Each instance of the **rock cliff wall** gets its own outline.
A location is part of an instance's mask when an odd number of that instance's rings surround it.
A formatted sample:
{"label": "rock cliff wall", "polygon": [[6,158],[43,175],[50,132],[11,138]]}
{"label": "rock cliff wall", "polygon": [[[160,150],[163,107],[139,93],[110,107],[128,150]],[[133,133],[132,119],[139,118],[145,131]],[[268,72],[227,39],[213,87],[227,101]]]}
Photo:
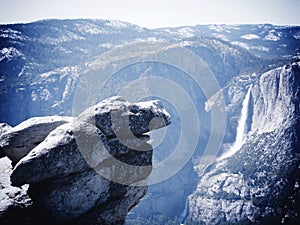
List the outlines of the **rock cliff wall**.
{"label": "rock cliff wall", "polygon": [[236,154],[223,160],[219,158],[209,166],[201,177],[195,192],[189,198],[189,208],[190,212],[185,224],[262,224],[266,223],[275,224],[296,224],[300,216],[299,206],[300,180],[300,173],[299,169],[300,157],[299,145],[300,137],[300,115],[299,111],[300,93],[300,63],[294,63],[271,71],[262,75],[252,83],[251,97],[253,102],[249,107],[249,126],[244,144]]}

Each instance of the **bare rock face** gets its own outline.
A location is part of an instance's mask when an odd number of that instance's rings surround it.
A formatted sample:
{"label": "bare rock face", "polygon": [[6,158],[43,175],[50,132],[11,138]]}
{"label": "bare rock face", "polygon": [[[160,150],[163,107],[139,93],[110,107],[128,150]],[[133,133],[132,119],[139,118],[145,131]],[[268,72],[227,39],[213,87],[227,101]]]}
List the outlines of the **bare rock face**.
{"label": "bare rock face", "polygon": [[5,153],[7,157],[11,160],[13,164],[16,164],[19,160],[25,156],[35,147],[44,140],[49,133],[57,127],[65,123],[71,122],[72,117],[51,116],[46,117],[37,117],[31,118],[21,123],[3,134],[0,139],[0,147]]}
{"label": "bare rock face", "polygon": [[[12,126],[7,125],[9,124],[4,123],[0,123],[0,139],[2,135],[3,134],[12,128],[10,127]],[[3,149],[3,147],[2,149],[0,145],[0,158],[5,157],[6,155]]]}
{"label": "bare rock face", "polygon": [[184,224],[207,224],[211,225],[222,224],[298,224],[300,212],[299,208],[300,178],[300,147],[300,112],[299,108],[300,92],[300,63],[295,63],[272,70],[262,75],[253,85],[251,96],[253,103],[248,110],[254,112],[250,116],[249,129],[245,135],[245,140],[238,152],[224,160],[218,160],[212,163],[201,176],[195,192],[189,196],[189,215]]}
{"label": "bare rock face", "polygon": [[[81,133],[85,135],[85,139],[93,142],[96,141],[95,145],[89,145],[96,149],[101,146],[96,146],[99,138],[96,136],[96,128],[91,125],[82,126],[78,125],[74,128],[75,124],[70,123],[60,126],[49,134],[42,143],[37,146],[15,166],[11,178],[12,184],[15,186],[21,186],[27,183],[37,183],[47,179],[59,176],[66,176],[72,173],[82,172],[90,167],[82,156],[80,151],[77,145],[74,133],[74,129],[82,129]],[[91,153],[92,153],[94,149],[90,149]],[[98,157],[94,160],[100,160]]]}
{"label": "bare rock face", "polygon": [[117,135],[124,136],[132,134],[136,135],[140,135],[147,132],[151,130],[160,128],[170,124],[170,117],[159,101],[153,101],[134,103],[127,102],[124,98],[120,96],[116,96],[103,101],[100,103],[87,109],[78,117],[80,121],[87,122],[93,124],[102,131],[105,136],[110,136]]}
{"label": "bare rock face", "polygon": [[[20,187],[29,184],[27,193],[32,203],[24,214],[29,224],[37,223],[58,224],[124,224],[128,211],[137,204],[147,191],[147,184],[146,180],[152,171],[152,146],[148,144],[149,136],[144,134],[153,129],[157,129],[170,124],[170,116],[158,101],[152,101],[140,103],[130,103],[121,97],[112,97],[88,109],[71,122],[59,126],[50,132],[26,156],[22,157],[12,170],[10,178],[13,185]],[[31,135],[28,127],[37,127],[37,125],[30,125],[30,121],[25,121],[26,127],[19,132],[17,140],[23,140]],[[4,142],[12,145],[6,144],[6,152],[13,152],[16,146],[15,142]],[[0,212],[0,224],[9,224],[10,220],[2,217]],[[25,218],[20,217],[20,221]]]}

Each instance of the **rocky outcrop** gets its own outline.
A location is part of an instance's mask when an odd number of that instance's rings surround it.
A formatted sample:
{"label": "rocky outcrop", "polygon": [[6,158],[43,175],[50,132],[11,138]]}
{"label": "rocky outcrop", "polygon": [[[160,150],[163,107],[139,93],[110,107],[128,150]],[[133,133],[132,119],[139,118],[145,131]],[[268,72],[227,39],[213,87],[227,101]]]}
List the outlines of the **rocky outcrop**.
{"label": "rocky outcrop", "polygon": [[238,152],[232,156],[223,160],[217,160],[209,166],[201,177],[195,192],[189,198],[189,215],[184,224],[266,224],[298,224],[300,216],[299,206],[300,180],[300,172],[299,168],[300,160],[299,148],[300,140],[300,112],[299,108],[300,94],[300,63],[293,63],[261,75],[259,79],[252,83],[251,97],[252,104],[248,105],[249,114],[245,142]]}
{"label": "rocky outcrop", "polygon": [[29,214],[27,209],[29,209],[32,201],[27,194],[28,186],[29,185],[25,185],[21,187],[15,187],[11,186],[10,176],[12,169],[11,161],[6,157],[0,159],[1,176],[0,177],[0,224],[28,224],[26,219]]}
{"label": "rocky outcrop", "polygon": [[[25,156],[16,164],[11,173],[11,181],[14,186],[21,186],[25,184],[30,184],[27,193],[33,203],[25,208],[25,215],[29,224],[40,222],[51,224],[124,224],[128,211],[137,204],[140,198],[144,196],[147,190],[146,178],[150,175],[152,167],[152,147],[148,142],[150,137],[144,133],[170,124],[170,116],[158,101],[152,101],[141,103],[130,103],[121,97],[112,97],[88,109],[72,121],[59,126],[51,132]],[[10,219],[3,216],[0,221],[9,224]],[[32,136],[23,130],[23,139]],[[11,150],[7,144],[7,149],[13,152],[15,144]]]}
{"label": "rocky outcrop", "polygon": [[[0,139],[2,135],[3,134],[12,128],[10,127],[12,126],[7,125],[9,124],[4,123],[0,123]],[[6,155],[3,149],[3,147],[2,149],[0,145],[0,158],[5,157]]]}
{"label": "rocky outcrop", "polygon": [[12,127],[5,123],[0,123],[0,136],[12,128]]}
{"label": "rocky outcrop", "polygon": [[72,117],[50,116],[45,117],[37,117],[31,118],[21,123],[17,126],[13,128],[1,135],[0,142],[0,148],[4,151],[6,156],[11,160],[13,164],[16,164],[19,160],[25,156],[36,146],[44,140],[49,133],[57,127],[61,125],[72,121]]}
{"label": "rocky outcrop", "polygon": [[117,135],[119,137],[123,136],[128,137],[131,133],[134,135],[140,135],[148,132],[151,130],[160,128],[165,126],[170,123],[170,119],[168,114],[162,106],[159,101],[141,102],[133,104],[125,101],[125,99],[121,97],[117,96],[118,97],[113,97],[107,100],[102,101],[102,103],[91,107],[86,110],[78,116],[78,120],[92,124],[94,124],[104,135],[109,136]]}

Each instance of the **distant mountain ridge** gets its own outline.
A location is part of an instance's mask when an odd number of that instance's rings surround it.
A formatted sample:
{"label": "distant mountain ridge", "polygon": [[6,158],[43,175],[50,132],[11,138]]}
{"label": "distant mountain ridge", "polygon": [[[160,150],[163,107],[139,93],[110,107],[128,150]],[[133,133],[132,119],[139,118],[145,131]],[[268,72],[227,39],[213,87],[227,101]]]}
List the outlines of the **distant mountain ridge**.
{"label": "distant mountain ridge", "polygon": [[[261,57],[272,58],[283,57],[288,58],[292,56],[299,56],[299,40],[300,38],[299,27],[295,26],[275,26],[271,24],[262,24],[252,25],[205,25],[187,26],[176,28],[164,28],[159,30],[176,35],[179,37],[184,37],[205,36],[214,37],[228,42],[234,45],[242,47],[248,50],[252,53]],[[276,48],[273,47],[275,43]],[[297,51],[298,53],[294,55]]]}
{"label": "distant mountain ridge", "polygon": [[[100,20],[44,20],[26,24],[0,25],[0,100],[4,106],[0,112],[2,120],[14,125],[29,117],[42,114],[55,113],[63,114],[68,112],[67,102],[72,98],[72,91],[79,77],[86,65],[105,52],[134,41],[163,41],[177,43],[183,42],[185,46],[189,48],[201,57],[214,71],[217,76],[223,76],[219,81],[224,85],[230,78],[220,74],[229,70],[230,76],[240,73],[242,68],[249,67],[251,60],[254,64],[250,67],[260,67],[257,72],[265,66],[264,73],[268,70],[268,66],[274,64],[279,65],[278,61],[284,61],[295,60],[299,53],[299,43],[298,39],[299,27],[279,27],[259,25],[220,26],[214,25],[179,28],[157,29],[151,30],[120,21]],[[246,30],[252,28],[251,33],[258,32],[269,33],[273,30],[282,33],[280,39],[276,41],[276,46],[271,49],[270,53],[277,61],[259,59],[264,56],[264,52],[239,47],[242,45],[234,45],[237,40],[244,44],[267,47],[274,44],[274,40],[265,40],[246,38],[240,39],[241,34],[245,35]],[[10,118],[7,112],[14,105],[19,105],[22,115],[14,115],[14,118]],[[38,98],[43,103],[39,110],[29,112],[22,108],[32,104],[31,108],[37,108],[36,102]],[[229,42],[214,35],[216,32],[230,34]],[[219,60],[223,61],[227,54],[232,65],[223,65]],[[233,50],[239,52],[240,56],[235,57],[231,54]],[[61,88],[57,90],[50,89],[54,83]],[[191,32],[191,35],[182,35],[183,30]],[[39,83],[46,83],[49,88],[45,87],[41,88]],[[277,50],[279,42],[286,46]],[[67,84],[68,90],[62,91]],[[221,65],[212,66],[216,62]],[[258,53],[258,57],[252,55]],[[241,67],[240,63],[246,64]],[[253,72],[248,69],[244,71]]]}

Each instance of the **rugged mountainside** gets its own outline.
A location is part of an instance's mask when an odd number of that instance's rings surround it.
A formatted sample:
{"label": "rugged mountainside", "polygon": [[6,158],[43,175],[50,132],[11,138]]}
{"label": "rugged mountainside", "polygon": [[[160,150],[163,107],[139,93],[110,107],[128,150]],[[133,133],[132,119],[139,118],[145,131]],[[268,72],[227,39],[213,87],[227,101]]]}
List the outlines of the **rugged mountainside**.
{"label": "rugged mountainside", "polygon": [[[269,104],[268,109],[270,114],[266,115],[272,119],[264,120],[265,102],[261,102],[260,107],[256,105],[257,112],[253,111],[254,97],[260,93],[257,88],[261,74],[288,63],[299,60],[300,43],[299,38],[300,27],[284,26],[275,26],[267,24],[255,25],[203,25],[190,27],[164,28],[151,30],[119,21],[101,20],[47,20],[26,24],[0,25],[0,120],[14,126],[31,117],[52,115],[71,116],[74,98],[79,84],[89,72],[92,65],[100,61],[102,55],[117,47],[121,49],[129,43],[144,42],[159,43],[163,42],[170,43],[174,49],[179,46],[190,51],[195,54],[205,62],[220,85],[225,96],[227,121],[225,135],[221,152],[227,150],[235,141],[242,107],[248,88],[252,83],[252,88],[249,103],[249,115],[257,113],[256,117],[262,119],[265,123],[253,122],[250,115],[247,120],[247,131],[251,130],[250,123],[259,130],[261,125],[267,127],[276,119],[281,118],[273,124],[279,124],[286,115],[278,114],[275,118],[272,112],[278,111],[283,105],[277,105],[275,109]],[[210,96],[206,96],[199,85],[180,68],[161,62],[148,61],[135,63],[124,67],[111,75],[99,92],[98,101],[119,94],[128,83],[145,78],[161,77],[171,81],[182,88],[190,97],[198,111],[199,122],[201,126],[199,142],[193,156],[179,173],[164,182],[150,186],[147,194],[138,206],[133,209],[128,217],[128,224],[153,224],[158,219],[163,223],[175,221],[178,225],[178,219],[184,210],[187,196],[195,191],[199,178],[196,172],[201,171],[202,163],[201,159],[211,133],[211,112],[205,108]],[[159,161],[170,156],[180,137],[181,123],[180,115],[173,106],[162,99],[173,119],[172,124],[168,129],[165,141],[156,147],[154,154],[154,160]],[[152,52],[145,50],[141,57],[155,57],[163,52],[158,50]],[[275,89],[270,87],[278,83],[271,79],[267,88],[271,88],[276,95]],[[181,55],[173,54],[173,58],[181,59]],[[146,87],[138,87],[137,92],[143,91]]]}
{"label": "rugged mountainside", "polygon": [[250,90],[251,101],[243,107],[247,108],[249,120],[244,120],[247,129],[243,130],[245,138],[239,151],[230,157],[220,157],[212,164],[206,170],[202,175],[195,191],[189,198],[189,215],[185,224],[262,224],[266,223],[277,224],[296,224],[300,219],[299,203],[300,191],[299,187],[300,143],[300,112],[299,108],[300,96],[300,63],[295,63],[271,71],[262,75],[251,83]]}
{"label": "rugged mountainside", "polygon": [[[247,27],[237,25],[234,29],[230,26],[225,26],[220,30],[216,30],[214,26],[205,26],[204,30],[214,32],[204,32],[198,27],[188,28],[194,30],[193,35],[186,35],[180,30],[187,30],[178,28],[178,32],[167,32],[163,30],[150,30],[119,21],[97,20],[47,20],[26,24],[0,25],[0,99],[3,106],[0,111],[1,119],[12,125],[16,125],[29,117],[54,114],[69,115],[72,101],[78,80],[86,69],[87,65],[101,54],[114,48],[123,46],[128,43],[135,41],[166,41],[172,43],[178,43],[190,49],[202,58],[209,66],[222,85],[226,84],[233,76],[241,73],[266,72],[276,64],[282,64],[277,61],[263,60],[261,56],[256,57],[246,49],[211,35],[220,32],[229,34],[237,39],[242,43],[248,43],[249,39],[240,38],[249,31]],[[275,41],[271,39],[256,40],[262,43],[252,45],[268,45],[270,54],[276,55],[276,59],[286,59],[290,60],[299,53],[299,27],[275,27],[270,25],[250,26],[254,33],[271,33],[279,37]],[[280,52],[275,54],[278,45],[277,41],[281,43]],[[19,108],[18,114],[14,113],[16,104]],[[147,72],[154,73],[145,69],[139,73]],[[162,71],[154,71],[155,74]],[[126,75],[131,77],[134,75]]]}
{"label": "rugged mountainside", "polygon": [[299,28],[294,26],[274,26],[270,24],[248,25],[224,25],[221,24],[217,25],[206,25],[188,26],[176,28],[162,28],[158,30],[175,35],[179,37],[210,36],[229,42],[234,45],[242,47],[248,50],[254,54],[260,56],[260,57],[275,58],[289,57],[294,55],[295,51],[298,52],[296,55],[299,56],[299,42],[300,37]]}

